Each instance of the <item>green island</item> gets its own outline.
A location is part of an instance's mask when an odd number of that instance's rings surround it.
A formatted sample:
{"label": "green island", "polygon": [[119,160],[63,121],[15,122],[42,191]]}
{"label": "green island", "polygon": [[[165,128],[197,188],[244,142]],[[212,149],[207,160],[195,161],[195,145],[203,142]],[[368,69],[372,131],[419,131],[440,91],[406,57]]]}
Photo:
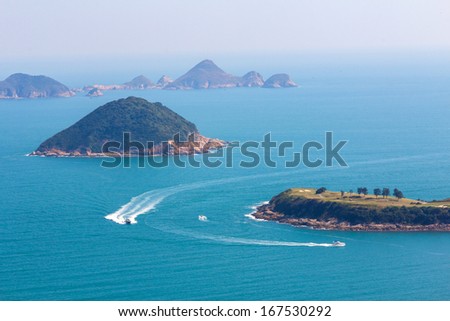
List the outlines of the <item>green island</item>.
{"label": "green island", "polygon": [[[129,134],[133,141],[142,145],[144,155],[188,155],[202,153],[207,153],[211,149],[223,148],[226,142],[218,139],[207,138],[199,133],[195,124],[187,120],[167,107],[158,102],[153,103],[139,97],[127,97],[129,98],[116,100],[99,107],[74,124],[44,141],[30,156],[75,157],[104,157],[108,155],[115,157],[119,155],[138,156],[142,154],[138,149],[134,148],[125,150],[125,143],[119,145],[114,153],[102,152],[104,144],[110,142],[123,142],[125,133]],[[174,139],[178,136],[178,140]]]}
{"label": "green island", "polygon": [[426,201],[404,198],[403,193],[397,189],[394,190],[394,196],[390,196],[390,189],[374,189],[374,194],[369,194],[367,188],[359,188],[357,193],[343,191],[339,192],[329,191],[322,187],[318,189],[310,188],[291,188],[273,197],[269,202],[258,207],[252,215],[254,218],[316,229],[361,231],[450,231],[450,198],[439,201]]}

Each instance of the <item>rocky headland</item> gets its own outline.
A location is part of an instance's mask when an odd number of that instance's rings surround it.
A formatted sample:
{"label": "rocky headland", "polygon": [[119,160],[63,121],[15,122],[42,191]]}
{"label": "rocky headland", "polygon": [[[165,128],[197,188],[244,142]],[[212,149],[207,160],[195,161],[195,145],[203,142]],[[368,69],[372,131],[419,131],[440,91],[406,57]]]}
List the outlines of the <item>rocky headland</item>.
{"label": "rocky headland", "polygon": [[450,200],[426,202],[407,199],[397,199],[393,197],[378,197],[374,195],[343,194],[339,192],[327,192],[316,194],[316,189],[306,188],[295,188],[283,192],[273,197],[269,202],[258,207],[252,216],[257,219],[279,222],[296,226],[330,230],[365,231],[450,231]]}

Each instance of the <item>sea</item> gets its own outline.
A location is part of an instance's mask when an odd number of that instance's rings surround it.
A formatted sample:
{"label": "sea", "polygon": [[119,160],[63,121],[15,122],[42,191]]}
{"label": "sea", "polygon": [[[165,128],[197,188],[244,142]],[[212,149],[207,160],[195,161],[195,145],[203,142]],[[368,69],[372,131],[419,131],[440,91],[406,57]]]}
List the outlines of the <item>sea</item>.
{"label": "sea", "polygon": [[[252,219],[249,215],[258,204],[291,187],[325,187],[331,190],[355,191],[359,187],[400,189],[407,198],[433,200],[450,198],[450,72],[421,68],[414,72],[379,68],[361,70],[356,67],[344,73],[292,74],[293,78],[301,85],[297,88],[277,89],[249,88],[179,91],[150,90],[105,92],[104,97],[88,98],[80,94],[70,99],[0,100],[0,300],[450,300],[450,232],[359,232],[314,230]],[[171,159],[167,167],[157,168],[147,165],[141,169],[133,159],[130,166],[102,167],[102,160],[97,158],[51,158],[26,156],[45,140],[107,102],[129,96],[141,97],[153,102],[161,102],[195,124],[203,135],[233,142],[262,142],[268,132],[275,142],[294,142],[293,151],[301,151],[304,144],[312,141],[324,144],[326,132],[333,132],[333,145],[346,140],[345,146],[339,151],[347,166],[342,166],[335,161],[329,166],[307,167],[303,163],[290,169],[283,165],[284,157],[273,151],[271,157],[278,162],[275,167],[262,163],[250,168],[240,166],[240,161],[249,159],[234,148],[231,166],[208,167],[178,166]],[[136,224],[117,224],[118,218],[131,218]],[[334,240],[345,242],[345,247],[330,247]],[[311,157],[324,158],[323,150],[317,150]],[[206,221],[198,220],[199,214],[208,217]]]}

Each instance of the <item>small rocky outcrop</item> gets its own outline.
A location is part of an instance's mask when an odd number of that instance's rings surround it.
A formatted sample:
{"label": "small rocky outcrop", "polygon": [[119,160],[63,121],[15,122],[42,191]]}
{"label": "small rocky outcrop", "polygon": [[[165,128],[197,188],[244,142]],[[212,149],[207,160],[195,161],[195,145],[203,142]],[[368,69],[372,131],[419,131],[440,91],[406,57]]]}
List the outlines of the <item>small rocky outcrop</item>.
{"label": "small rocky outcrop", "polygon": [[173,83],[173,79],[170,77],[166,75],[163,75],[157,82],[156,86],[159,88],[163,88],[167,86],[172,83]]}
{"label": "small rocky outcrop", "polygon": [[241,86],[244,87],[261,87],[264,85],[264,81],[263,76],[259,73],[255,71],[250,71],[242,77],[242,81]]}
{"label": "small rocky outcrop", "polygon": [[100,89],[96,88],[92,88],[86,95],[88,97],[99,97],[104,95],[102,91]]}
{"label": "small rocky outcrop", "polygon": [[124,83],[125,89],[147,89],[154,88],[155,86],[155,84],[149,79],[142,75],[140,75],[131,80],[131,81]]}
{"label": "small rocky outcrop", "polygon": [[284,73],[279,73],[281,74],[276,74],[267,79],[264,83],[263,87],[266,88],[280,88],[297,87],[298,85],[293,81],[291,79],[289,75]]}

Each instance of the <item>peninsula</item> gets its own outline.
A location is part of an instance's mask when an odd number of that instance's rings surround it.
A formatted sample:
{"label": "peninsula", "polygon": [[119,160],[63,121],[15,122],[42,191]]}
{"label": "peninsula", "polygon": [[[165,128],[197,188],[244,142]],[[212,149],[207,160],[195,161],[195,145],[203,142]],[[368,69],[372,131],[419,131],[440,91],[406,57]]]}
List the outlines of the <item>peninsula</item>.
{"label": "peninsula", "polygon": [[319,189],[307,188],[292,188],[281,193],[272,198],[269,202],[258,207],[252,216],[259,219],[317,229],[363,231],[450,231],[450,199],[428,202],[403,198],[403,194],[397,190],[397,197],[392,197],[378,193],[379,189],[375,189],[376,195],[367,194],[367,189],[360,191],[360,194],[328,191],[324,188]]}
{"label": "peninsula", "polygon": [[128,156],[182,155],[206,153],[211,149],[217,149],[225,146],[225,142],[218,139],[211,139],[201,135],[194,124],[158,102],[152,103],[144,99],[135,97],[129,97],[110,102],[98,108],[68,128],[58,133],[45,141],[30,155],[34,156],[75,157],[79,156],[98,157],[110,156],[108,153],[103,153],[103,144],[110,142],[123,142],[125,134],[129,135],[131,141],[142,144],[143,151],[133,148],[123,149],[126,145],[122,144],[114,150],[114,157],[118,154]]}

